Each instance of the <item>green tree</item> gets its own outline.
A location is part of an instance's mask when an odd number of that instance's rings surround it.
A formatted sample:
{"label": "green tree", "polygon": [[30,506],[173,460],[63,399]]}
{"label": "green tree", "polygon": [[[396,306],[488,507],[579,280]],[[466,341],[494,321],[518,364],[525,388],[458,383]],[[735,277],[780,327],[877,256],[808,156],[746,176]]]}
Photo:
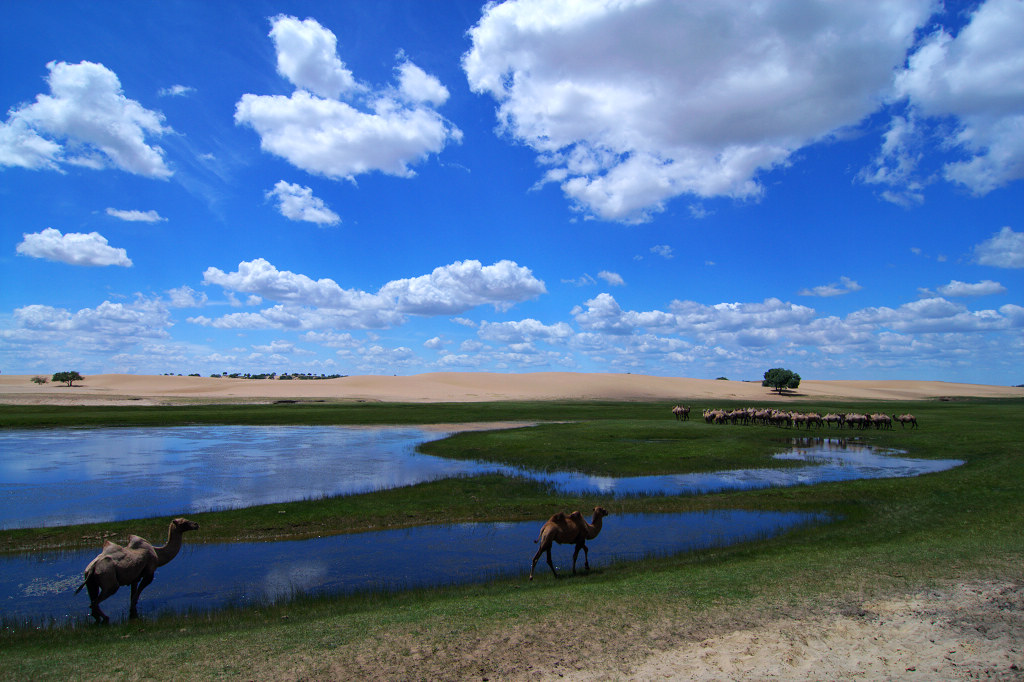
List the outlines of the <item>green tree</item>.
{"label": "green tree", "polygon": [[799,386],[801,379],[798,374],[788,369],[780,368],[774,368],[764,372],[764,378],[762,385],[773,389],[781,394],[784,389],[795,389]]}
{"label": "green tree", "polygon": [[68,387],[73,386],[73,381],[82,381],[85,379],[76,371],[64,371],[53,374],[51,381],[65,383]]}

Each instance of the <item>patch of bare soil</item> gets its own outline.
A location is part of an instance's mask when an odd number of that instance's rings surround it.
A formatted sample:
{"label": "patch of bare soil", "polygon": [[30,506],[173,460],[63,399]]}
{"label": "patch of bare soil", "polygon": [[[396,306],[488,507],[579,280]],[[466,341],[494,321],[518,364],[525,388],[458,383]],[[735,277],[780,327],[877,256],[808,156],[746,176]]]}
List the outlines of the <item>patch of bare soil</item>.
{"label": "patch of bare soil", "polygon": [[[816,618],[775,620],[753,628],[724,633],[657,653],[629,671],[628,678],[638,680],[828,680],[851,679],[884,680],[1024,680],[1024,584],[984,583],[872,602]],[[592,677],[583,675],[576,679],[604,679],[600,672]]]}
{"label": "patch of bare soil", "polygon": [[804,607],[745,607],[740,611],[719,607],[703,612],[674,615],[610,613],[606,622],[581,623],[570,617],[560,623],[523,622],[472,637],[462,634],[446,639],[441,631],[419,636],[395,632],[334,650],[330,655],[291,661],[290,669],[272,671],[274,679],[453,680],[571,680],[591,682],[613,680],[1024,680],[1024,581],[971,583],[878,600],[848,600]]}

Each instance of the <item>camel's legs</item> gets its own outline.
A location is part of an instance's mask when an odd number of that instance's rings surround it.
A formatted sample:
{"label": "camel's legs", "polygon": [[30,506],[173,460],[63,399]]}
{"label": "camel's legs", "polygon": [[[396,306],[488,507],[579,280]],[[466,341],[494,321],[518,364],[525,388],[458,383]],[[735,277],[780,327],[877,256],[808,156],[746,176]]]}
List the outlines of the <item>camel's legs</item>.
{"label": "camel's legs", "polygon": [[540,557],[544,553],[544,549],[542,546],[535,555],[532,560],[531,569],[529,576],[529,580],[533,579],[535,567]]}
{"label": "camel's legs", "polygon": [[152,582],[155,574],[149,573],[143,575],[140,579],[131,585],[130,618],[134,619],[139,617],[137,609],[137,604],[142,590]]}
{"label": "camel's legs", "polygon": [[538,551],[533,558],[529,576],[529,580],[533,580],[534,570],[536,565],[541,555],[546,553],[547,562],[556,578],[558,577],[558,575],[553,564],[551,556],[551,543],[546,546],[542,546]]}
{"label": "camel's legs", "polygon": [[546,556],[547,562],[555,578],[559,577],[556,571],[552,560],[551,553],[551,547],[550,544],[546,552]]}
{"label": "camel's legs", "polygon": [[576,544],[576,547],[573,556],[573,572],[575,575],[576,569],[576,563],[578,555],[581,549],[583,549],[585,557],[585,569],[589,571],[588,550],[587,546],[583,543]]}
{"label": "camel's legs", "polygon": [[112,589],[108,590],[102,589],[98,583],[94,580],[89,580],[86,585],[90,599],[90,611],[92,616],[98,624],[104,624],[109,623],[109,618],[99,607],[99,603],[108,598],[118,591],[119,586],[115,584]]}

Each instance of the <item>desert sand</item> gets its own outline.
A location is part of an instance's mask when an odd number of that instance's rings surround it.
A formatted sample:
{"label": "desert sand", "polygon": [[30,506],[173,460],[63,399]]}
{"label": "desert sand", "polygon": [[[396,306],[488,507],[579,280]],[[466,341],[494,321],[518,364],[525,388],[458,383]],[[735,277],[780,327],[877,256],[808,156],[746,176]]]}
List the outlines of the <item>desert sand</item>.
{"label": "desert sand", "polygon": [[468,402],[514,400],[619,400],[711,403],[716,400],[765,401],[799,398],[819,400],[911,400],[968,397],[1024,397],[1024,388],[929,381],[832,381],[804,380],[796,391],[781,396],[753,381],[733,381],[621,374],[550,372],[511,374],[475,372],[448,372],[401,376],[354,376],[323,380],[245,379],[115,374],[88,375],[71,387],[50,382],[40,385],[32,382],[32,375],[0,375],[0,404],[159,404],[257,402],[281,400],[377,401],[384,402]]}

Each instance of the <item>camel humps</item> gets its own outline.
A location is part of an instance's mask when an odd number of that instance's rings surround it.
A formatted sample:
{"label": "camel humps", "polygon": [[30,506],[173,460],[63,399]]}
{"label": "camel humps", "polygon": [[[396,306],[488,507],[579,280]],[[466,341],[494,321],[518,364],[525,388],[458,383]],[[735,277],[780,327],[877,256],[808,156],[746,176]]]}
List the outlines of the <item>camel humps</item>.
{"label": "camel humps", "polygon": [[84,572],[84,582],[75,590],[76,595],[84,587],[88,588],[91,613],[97,623],[109,623],[109,617],[100,610],[99,604],[117,592],[120,586],[131,585],[130,618],[138,618],[137,604],[142,590],[153,581],[155,570],[171,561],[181,549],[182,533],[200,528],[198,523],[182,518],[177,518],[171,521],[166,545],[155,547],[146,540],[136,535],[129,536],[128,544],[123,547],[110,541],[105,541],[101,553],[89,563]]}
{"label": "camel humps", "polygon": [[533,558],[529,578],[533,579],[535,567],[541,555],[546,553],[547,562],[556,578],[559,577],[552,561],[551,550],[553,544],[576,544],[573,556],[572,572],[576,573],[576,561],[581,548],[585,553],[585,569],[589,571],[588,549],[585,542],[598,536],[601,530],[603,517],[609,513],[601,507],[595,507],[591,523],[587,523],[579,511],[574,511],[568,515],[563,512],[559,512],[551,516],[541,529],[537,541],[540,546]]}

